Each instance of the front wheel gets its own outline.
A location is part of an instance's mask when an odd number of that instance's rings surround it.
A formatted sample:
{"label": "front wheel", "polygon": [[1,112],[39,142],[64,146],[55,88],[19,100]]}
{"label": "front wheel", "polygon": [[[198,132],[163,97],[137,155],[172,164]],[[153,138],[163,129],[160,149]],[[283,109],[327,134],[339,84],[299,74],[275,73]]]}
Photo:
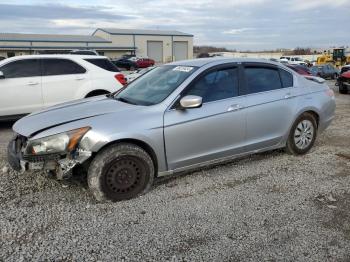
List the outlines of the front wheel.
{"label": "front wheel", "polygon": [[315,141],[317,133],[317,124],[315,118],[312,114],[308,113],[304,113],[295,121],[291,129],[288,139],[286,147],[287,152],[291,154],[297,155],[301,155],[307,153],[312,147]]}
{"label": "front wheel", "polygon": [[122,144],[113,145],[101,151],[94,159],[91,163],[88,172],[88,185],[93,194],[98,201],[103,201],[107,200],[116,201],[130,199],[147,192],[152,186],[154,178],[154,165],[150,156],[141,148],[135,145],[126,143],[120,143]]}

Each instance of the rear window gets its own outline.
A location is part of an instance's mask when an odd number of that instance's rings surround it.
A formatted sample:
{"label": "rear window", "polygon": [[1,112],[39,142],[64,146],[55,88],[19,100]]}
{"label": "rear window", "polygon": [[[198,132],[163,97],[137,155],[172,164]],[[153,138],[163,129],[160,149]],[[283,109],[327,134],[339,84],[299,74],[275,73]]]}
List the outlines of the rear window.
{"label": "rear window", "polygon": [[290,73],[282,69],[280,69],[280,75],[282,83],[284,88],[288,87],[292,87],[293,85],[293,75]]}
{"label": "rear window", "polygon": [[111,72],[119,72],[119,70],[112,62],[107,59],[83,59],[86,61],[98,67]]}

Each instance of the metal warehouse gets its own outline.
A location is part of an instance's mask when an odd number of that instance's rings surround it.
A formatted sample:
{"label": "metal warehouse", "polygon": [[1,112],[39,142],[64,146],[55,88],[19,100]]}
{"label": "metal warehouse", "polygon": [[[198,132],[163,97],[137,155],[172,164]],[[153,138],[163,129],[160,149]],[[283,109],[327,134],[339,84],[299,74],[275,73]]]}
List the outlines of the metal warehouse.
{"label": "metal warehouse", "polygon": [[124,54],[135,54],[142,57],[148,57],[153,59],[157,62],[168,62],[193,58],[193,35],[176,31],[154,30],[120,29],[102,28],[97,28],[92,35],[71,35],[49,34],[28,34],[6,33],[0,33],[0,56],[7,57],[18,55],[48,53],[67,53],[72,50],[77,49],[91,49],[96,50],[99,54],[107,56],[111,58],[117,58]]}

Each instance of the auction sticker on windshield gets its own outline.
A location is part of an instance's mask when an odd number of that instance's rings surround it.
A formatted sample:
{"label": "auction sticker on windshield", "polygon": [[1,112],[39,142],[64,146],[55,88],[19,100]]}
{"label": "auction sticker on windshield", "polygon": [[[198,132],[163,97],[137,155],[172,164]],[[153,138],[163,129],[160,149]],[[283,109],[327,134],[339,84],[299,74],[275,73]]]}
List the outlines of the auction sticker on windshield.
{"label": "auction sticker on windshield", "polygon": [[182,66],[178,66],[174,68],[173,71],[176,71],[187,72],[187,73],[193,70],[193,67]]}

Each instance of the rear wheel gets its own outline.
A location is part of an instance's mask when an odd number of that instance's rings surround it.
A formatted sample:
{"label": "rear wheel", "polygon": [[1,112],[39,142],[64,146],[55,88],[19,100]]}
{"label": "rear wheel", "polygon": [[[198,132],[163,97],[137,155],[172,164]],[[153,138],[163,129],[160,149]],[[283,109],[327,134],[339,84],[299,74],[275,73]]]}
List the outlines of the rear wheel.
{"label": "rear wheel", "polygon": [[123,143],[121,144],[113,145],[100,152],[91,163],[88,172],[88,184],[90,189],[97,200],[102,201],[107,200],[118,201],[133,198],[146,192],[152,187],[154,176],[154,167],[153,162],[149,155],[141,148],[132,144]]}
{"label": "rear wheel", "polygon": [[315,141],[317,133],[317,124],[315,118],[312,114],[308,113],[304,113],[296,120],[291,129],[288,139],[286,147],[287,152],[291,154],[298,155],[304,154],[308,152],[312,147]]}

